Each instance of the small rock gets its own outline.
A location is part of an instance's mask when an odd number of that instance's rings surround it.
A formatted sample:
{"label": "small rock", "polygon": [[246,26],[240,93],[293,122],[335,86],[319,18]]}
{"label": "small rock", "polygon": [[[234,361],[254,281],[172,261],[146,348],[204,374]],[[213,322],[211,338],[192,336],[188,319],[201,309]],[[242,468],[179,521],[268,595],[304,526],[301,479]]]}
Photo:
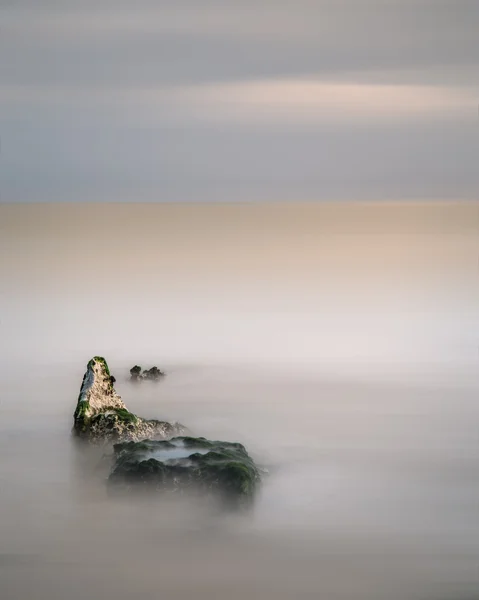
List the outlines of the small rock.
{"label": "small rock", "polygon": [[151,380],[156,381],[165,375],[158,367],[154,366],[148,370],[142,370],[141,366],[137,365],[130,369],[130,379],[133,381],[147,380]]}
{"label": "small rock", "polygon": [[136,365],[130,369],[131,380],[138,381],[141,377],[141,366]]}
{"label": "small rock", "polygon": [[154,365],[151,369],[143,371],[142,375],[143,379],[152,380],[157,380],[165,374],[161,371],[155,366]]}

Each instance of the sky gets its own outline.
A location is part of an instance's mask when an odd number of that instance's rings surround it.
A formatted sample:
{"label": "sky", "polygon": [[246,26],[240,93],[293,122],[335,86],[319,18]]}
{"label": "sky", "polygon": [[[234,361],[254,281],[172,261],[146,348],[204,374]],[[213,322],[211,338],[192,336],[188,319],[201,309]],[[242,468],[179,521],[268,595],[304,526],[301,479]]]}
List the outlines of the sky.
{"label": "sky", "polygon": [[178,1],[72,0],[0,0],[0,202],[101,201],[111,202],[300,201],[331,200],[476,199],[479,182],[479,43],[479,4],[474,0],[254,0],[231,1],[187,0]]}

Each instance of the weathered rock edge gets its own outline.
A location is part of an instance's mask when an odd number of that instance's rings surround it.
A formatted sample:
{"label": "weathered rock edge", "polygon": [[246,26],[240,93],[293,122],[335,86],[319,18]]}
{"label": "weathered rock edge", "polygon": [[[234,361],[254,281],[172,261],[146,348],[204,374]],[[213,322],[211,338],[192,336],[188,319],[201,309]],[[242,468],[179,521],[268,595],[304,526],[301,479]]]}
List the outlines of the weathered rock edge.
{"label": "weathered rock edge", "polygon": [[88,362],[87,369],[84,375],[74,415],[73,433],[76,437],[97,443],[128,441],[138,441],[146,438],[155,439],[166,439],[186,433],[186,428],[178,423],[172,424],[164,421],[143,419],[129,411],[121,398],[116,392],[114,386],[115,379],[111,375],[106,361],[103,357],[95,356]]}

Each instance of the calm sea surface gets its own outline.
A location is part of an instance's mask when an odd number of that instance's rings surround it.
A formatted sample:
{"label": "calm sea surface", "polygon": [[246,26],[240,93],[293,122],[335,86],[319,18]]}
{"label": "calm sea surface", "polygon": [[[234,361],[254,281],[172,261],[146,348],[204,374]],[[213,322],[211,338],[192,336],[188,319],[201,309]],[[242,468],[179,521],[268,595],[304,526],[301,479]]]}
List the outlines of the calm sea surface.
{"label": "calm sea surface", "polygon": [[[294,600],[471,600],[479,597],[479,203],[209,205],[0,205],[0,600],[148,600],[225,599]],[[218,515],[211,508],[187,502],[115,501],[106,498],[104,464],[97,453],[76,450],[71,443],[72,416],[87,361],[98,354],[106,357],[128,408],[141,416],[181,421],[199,436],[243,442],[256,461],[269,470],[251,515]],[[168,372],[164,381],[133,386],[128,382],[128,368],[138,363],[146,368],[156,365]]]}

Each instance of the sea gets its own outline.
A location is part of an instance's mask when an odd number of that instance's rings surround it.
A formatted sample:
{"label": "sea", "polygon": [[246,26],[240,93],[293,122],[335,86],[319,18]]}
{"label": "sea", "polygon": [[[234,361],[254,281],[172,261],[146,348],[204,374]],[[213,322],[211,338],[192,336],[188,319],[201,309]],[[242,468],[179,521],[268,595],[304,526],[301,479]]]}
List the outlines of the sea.
{"label": "sea", "polygon": [[[402,202],[382,203],[223,205],[54,205],[0,205],[0,599],[77,600],[241,599],[278,600],[472,600],[479,597],[479,278],[479,203]],[[78,447],[72,440],[73,413],[88,359],[104,355],[116,380],[115,387],[131,411],[144,417],[182,422],[194,435],[242,443],[265,473],[253,507],[245,513],[227,513],[192,499],[114,498],[106,494],[107,469],[102,449]],[[133,384],[128,371],[135,364],[160,367],[167,375],[159,381]]]}

